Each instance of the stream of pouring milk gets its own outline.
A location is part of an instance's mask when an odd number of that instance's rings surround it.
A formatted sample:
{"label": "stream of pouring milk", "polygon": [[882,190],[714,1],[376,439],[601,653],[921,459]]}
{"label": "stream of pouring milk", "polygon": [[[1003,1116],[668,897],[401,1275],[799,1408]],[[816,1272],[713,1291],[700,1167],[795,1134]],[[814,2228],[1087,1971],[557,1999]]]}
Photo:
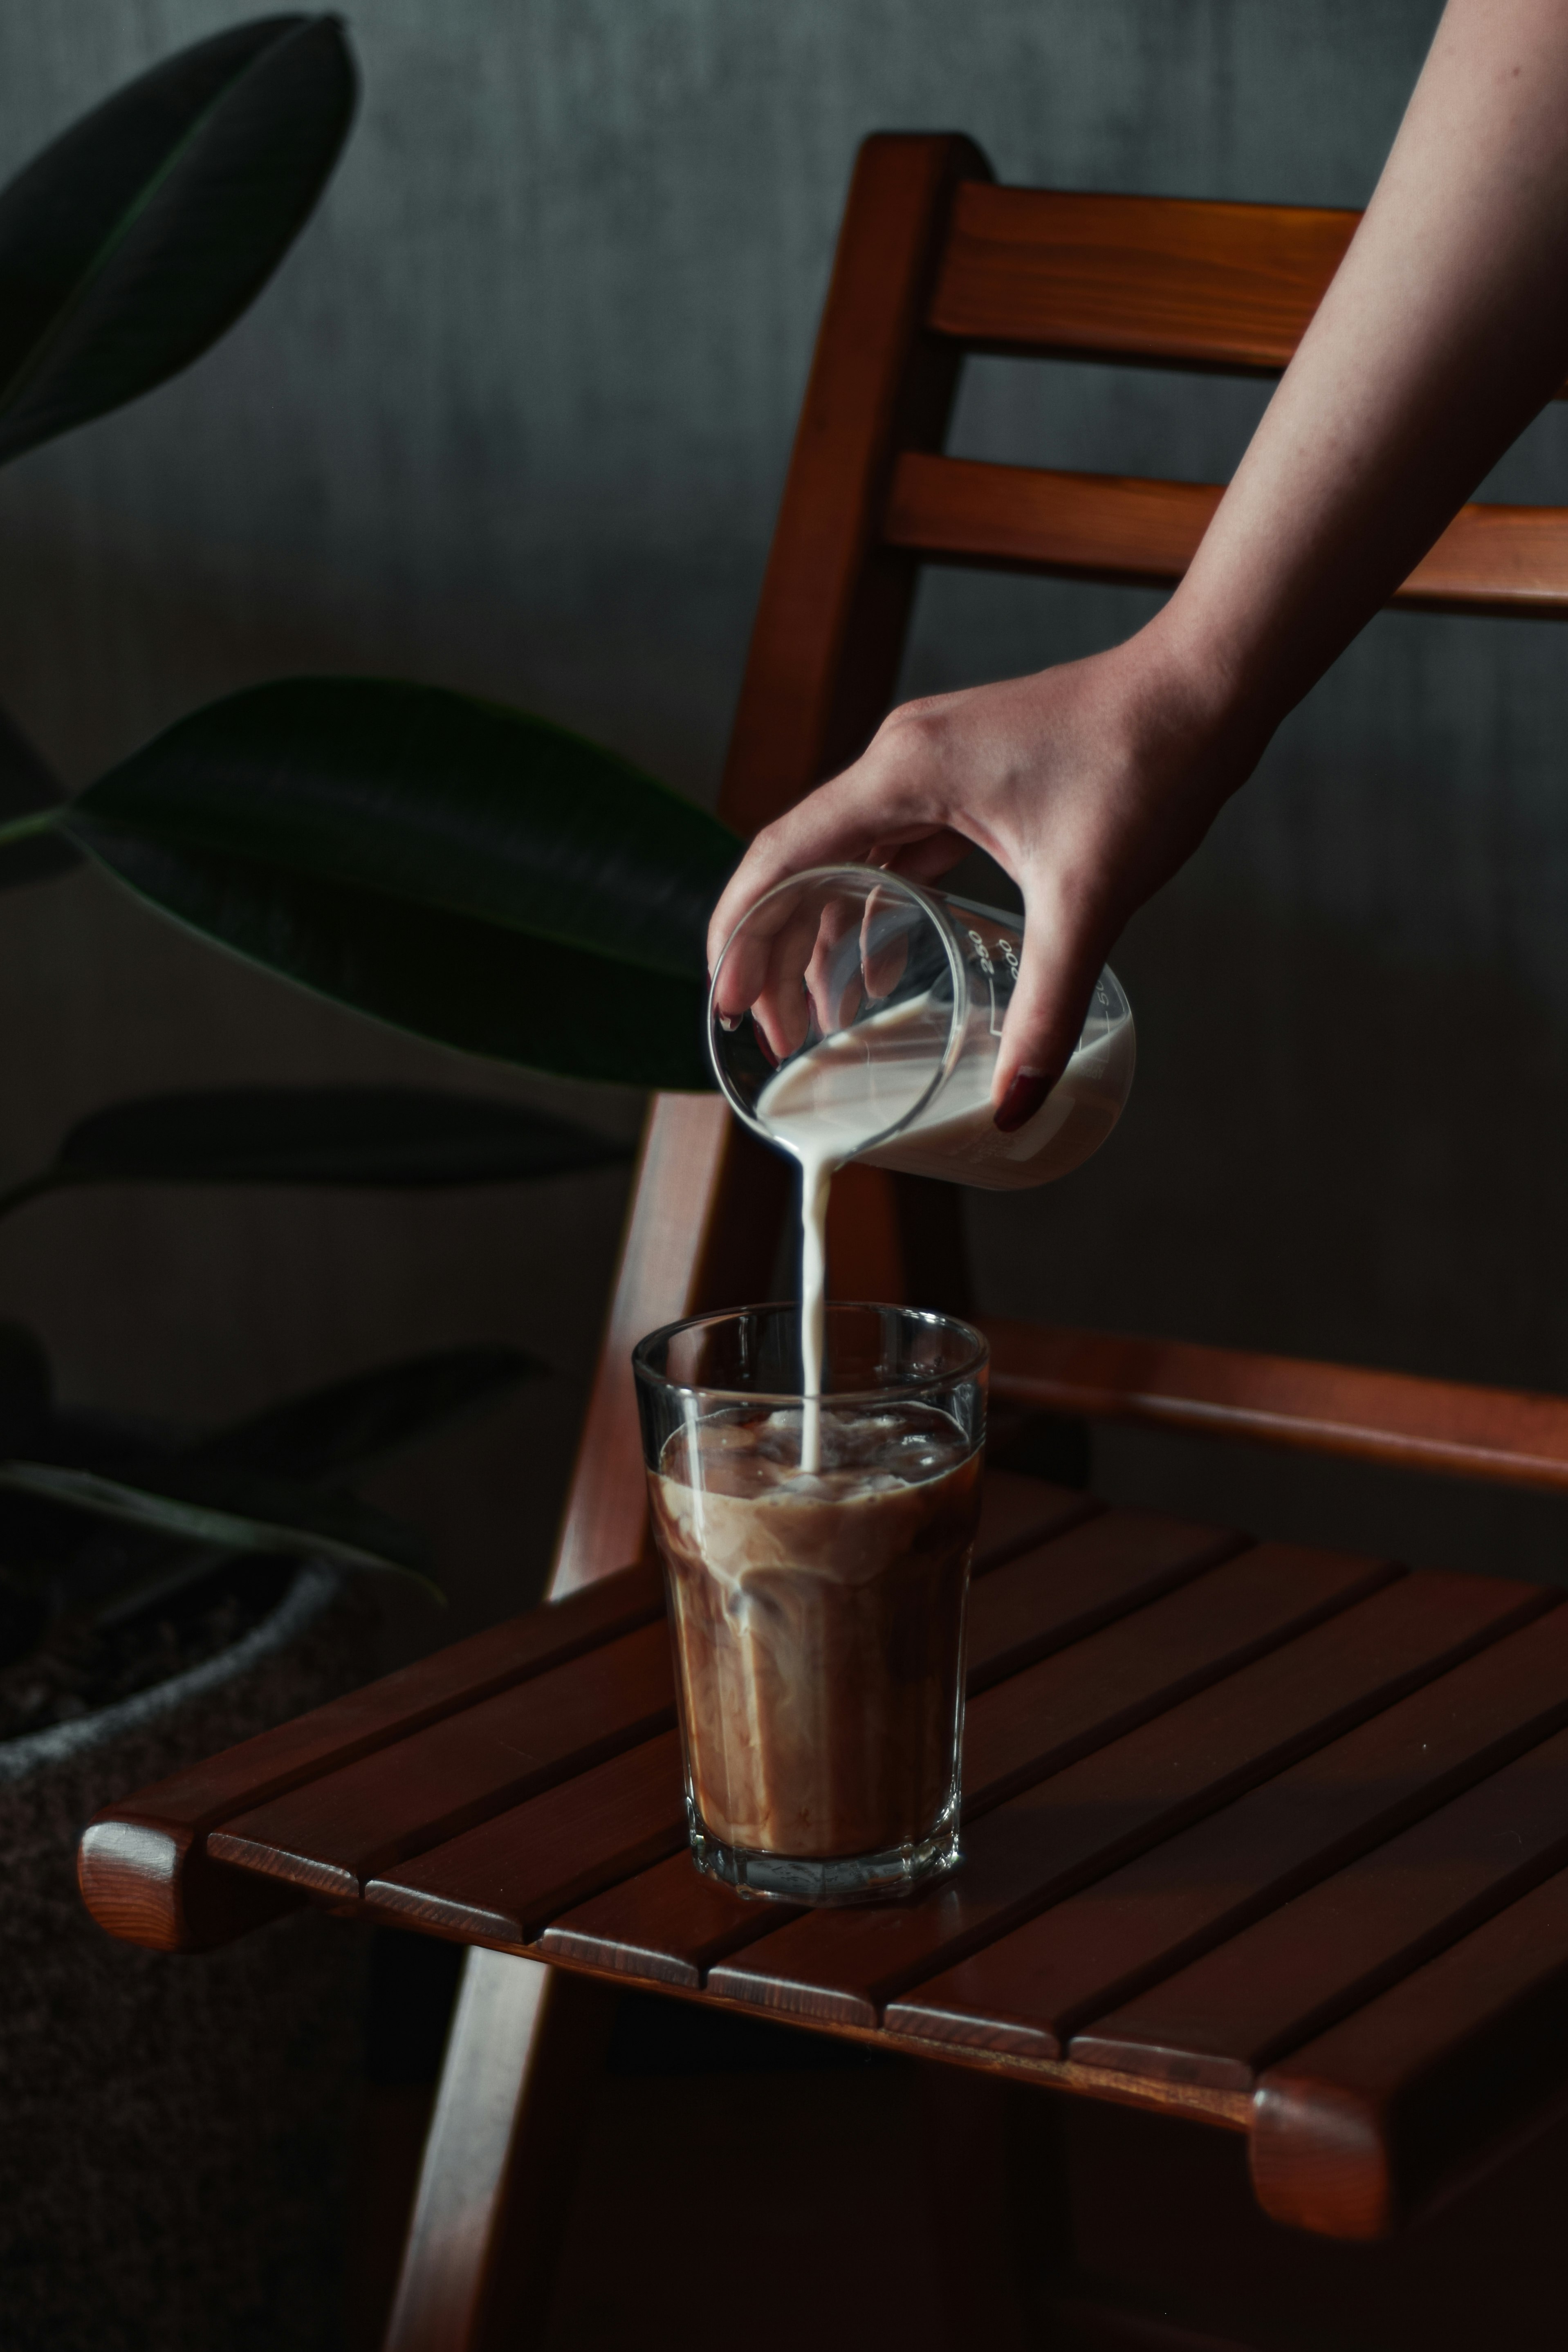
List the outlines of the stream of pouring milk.
{"label": "stream of pouring milk", "polygon": [[[950,1014],[946,1004],[928,993],[834,1033],[783,1067],[763,1089],[755,1106],[756,1118],[802,1169],[801,1339],[803,1387],[802,1471],[820,1470],[826,1307],[826,1220],[833,1174],[847,1161],[865,1155],[872,1164],[1005,1190],[1031,1186],[1068,1171],[1095,1150],[1114,1124],[1131,1076],[1131,1023],[1077,1052],[1041,1110],[1018,1131],[1006,1136],[995,1128],[991,1098],[995,1033],[985,1024],[987,1050],[963,1051],[931,1105],[916,1114],[948,1044]],[[900,1131],[879,1148],[868,1148],[895,1127]]]}
{"label": "stream of pouring milk", "polygon": [[947,1041],[950,1013],[927,995],[835,1033],[781,1069],[762,1092],[755,1116],[800,1164],[802,1174],[801,1333],[803,1405],[801,1469],[815,1474],[821,1467],[821,1415],[826,1315],[826,1224],[832,1179],[837,1171],[912,1110],[927,1089]]}

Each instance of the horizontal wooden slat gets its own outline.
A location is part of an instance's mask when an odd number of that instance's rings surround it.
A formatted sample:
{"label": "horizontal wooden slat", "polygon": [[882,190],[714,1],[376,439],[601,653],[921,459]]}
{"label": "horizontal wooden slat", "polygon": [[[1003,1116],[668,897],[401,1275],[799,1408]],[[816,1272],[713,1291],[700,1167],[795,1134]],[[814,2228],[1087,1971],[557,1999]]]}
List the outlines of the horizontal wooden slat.
{"label": "horizontal wooden slat", "polygon": [[1104,1513],[1016,1558],[973,1586],[965,1640],[970,1698],[1190,1580],[1243,1547],[1246,1539],[1231,1530],[1209,1528],[1152,1512],[1120,1510]]}
{"label": "horizontal wooden slat", "polygon": [[[1205,1804],[1220,1802],[1255,1771],[1276,1769],[1303,1733],[1300,1717],[1282,1711],[1276,1677],[1265,1676],[1258,1702],[1257,1667],[1239,1673],[1241,1627],[1248,1617],[1254,1644],[1264,1636],[1269,1615],[1282,1643],[1311,1611],[1349,1605],[1393,1571],[1379,1563],[1268,1545],[1223,1567],[976,1702],[965,1757],[965,1788],[997,1772],[997,1731],[987,1717],[1024,1683],[1033,1684],[1033,1787],[964,1830],[965,1863],[953,1878],[919,1902],[881,1910],[809,1915],[710,1971],[709,1988],[721,1996],[826,2022],[873,2025],[882,2003],[1131,1853]],[[1320,1736],[1324,1707],[1338,1708],[1347,1677],[1342,1642],[1329,1653],[1332,1698],[1313,1682],[1305,1704],[1310,1736]],[[1481,1595],[1458,1608],[1472,1640]],[[1020,1739],[1024,1725],[1009,1706],[999,1728]],[[1188,1695],[1216,1683],[1206,1706],[1183,1710]],[[1127,1737],[1152,1718],[1173,1727]]]}
{"label": "horizontal wooden slat", "polygon": [[365,1908],[372,1916],[463,1939],[514,1946],[528,1942],[552,1917],[684,1845],[688,1837],[679,1736],[672,1730],[500,1815],[398,1870],[370,1881],[365,1890]]}
{"label": "horizontal wooden slat", "polygon": [[[889,2024],[931,2039],[1057,2058],[1089,2018],[1114,2008],[1442,1803],[1568,1721],[1568,1611],[1558,1610],[1397,1701],[1400,1671],[1410,1672],[1410,1642],[1436,1633],[1443,1591],[1421,1577],[1342,1620],[1315,1644],[1321,1659],[1337,1636],[1355,1644],[1357,1672],[1386,1675],[1377,1714],[1187,1831],[1163,1843],[913,1992],[889,2012]],[[1511,1615],[1500,1586],[1494,1635],[1522,1615],[1538,1618],[1548,1596],[1521,1585]],[[1269,1663],[1281,1680],[1309,1668],[1313,1643],[1299,1643]]]}
{"label": "horizontal wooden slat", "polygon": [[[931,561],[1147,585],[1168,585],[1184,575],[1223,495],[1222,486],[1029,468],[908,451],[895,467],[884,517],[886,541]],[[1556,617],[1568,615],[1568,509],[1494,504],[1466,505],[1395,595],[1395,604],[1423,609]]]}
{"label": "horizontal wooden slat", "polygon": [[963,1764],[964,1819],[970,1822],[1003,1800],[1294,1636],[1394,1573],[1389,1567],[1337,1554],[1272,1545],[1252,1549],[1117,1622],[984,1692],[967,1710]]}
{"label": "horizontal wooden slat", "polygon": [[1356,212],[1021,189],[973,184],[960,190],[927,324],[940,334],[994,350],[1266,373],[1284,369],[1344,253],[1360,218]]}
{"label": "horizontal wooden slat", "polygon": [[1374,1997],[1521,1895],[1568,1860],[1568,1733],[1559,1733],[1384,1845],[1300,1896],[1076,2037],[1070,2052],[1085,2063],[1222,2088],[1247,2090],[1264,2068]]}
{"label": "horizontal wooden slat", "polygon": [[1558,1492],[1568,1491],[1568,1399],[1205,1346],[977,1318],[992,1346],[992,1387],[1001,1395],[1052,1411],[1135,1422],[1311,1451],[1382,1461],[1400,1467]]}
{"label": "horizontal wooden slat", "polygon": [[1568,509],[1473,502],[1464,506],[1394,597],[1394,605],[1427,610],[1557,618],[1568,614]]}
{"label": "horizontal wooden slat", "polygon": [[207,1837],[215,1858],[325,1895],[353,1901],[365,1880],[625,1748],[644,1742],[675,1720],[668,1628],[657,1622],[444,1720],[236,1819]]}
{"label": "horizontal wooden slat", "polygon": [[1150,585],[1167,585],[1183,576],[1224,492],[1220,486],[1024,467],[908,451],[896,462],[884,516],[883,533],[887,542],[935,561]]}
{"label": "horizontal wooden slat", "polygon": [[1482,2147],[1535,2112],[1568,2082],[1568,1874],[1558,1874],[1329,2032],[1263,2075],[1258,2090],[1250,2156],[1254,2186],[1266,2212],[1297,2226],[1343,2239],[1384,2236]]}
{"label": "horizontal wooden slat", "polygon": [[700,1987],[704,1972],[721,1958],[798,1916],[796,1907],[744,1897],[697,1871],[689,1853],[681,1853],[610,1888],[553,1921],[538,1938],[542,1956],[692,1990]]}
{"label": "horizontal wooden slat", "polygon": [[1352,210],[1021,188],[973,180],[959,190],[926,320],[931,331],[977,348],[1016,355],[1063,356],[1240,374],[1278,374],[1287,366],[1348,247],[1361,216]]}
{"label": "horizontal wooden slat", "polygon": [[662,1588],[657,1570],[637,1566],[468,1639],[239,1745],[105,1809],[84,1832],[79,1852],[78,1878],[88,1910],[109,1933],[165,1951],[205,1949],[233,1939],[294,1898],[208,1860],[204,1835],[218,1824],[662,1615]]}
{"label": "horizontal wooden slat", "polygon": [[986,1465],[983,1480],[981,1514],[973,1551],[973,1573],[980,1577],[1005,1564],[1019,1552],[1037,1546],[1103,1510],[1103,1505],[1087,1493]]}

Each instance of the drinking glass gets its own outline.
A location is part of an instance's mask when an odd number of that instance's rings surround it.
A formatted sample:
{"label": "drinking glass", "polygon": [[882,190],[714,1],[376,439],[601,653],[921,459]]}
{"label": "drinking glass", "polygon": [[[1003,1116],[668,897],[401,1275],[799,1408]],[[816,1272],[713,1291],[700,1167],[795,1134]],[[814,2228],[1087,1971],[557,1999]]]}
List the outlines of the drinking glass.
{"label": "drinking glass", "polygon": [[1100,972],[1075,1054],[1039,1111],[1010,1136],[995,1128],[990,1097],[1002,1025],[1017,978],[1024,935],[1022,919],[869,867],[847,866],[812,869],[777,886],[754,904],[726,943],[712,978],[709,1045],[717,1077],[734,1109],[756,1131],[798,1154],[803,1135],[840,1160],[861,1156],[877,1166],[997,1190],[1032,1186],[1068,1172],[1094,1152],[1113,1129],[1131,1087],[1136,1038],[1129,1001],[1109,967]]}
{"label": "drinking glass", "polygon": [[664,1566],[676,1662],[691,1848],[698,1868],[743,1892],[811,1904],[843,1904],[905,1894],[957,1864],[966,1595],[979,1504],[988,1363],[985,1340],[958,1319],[900,1307],[833,1303],[827,1309],[820,1470],[803,1472],[799,1313],[792,1304],[748,1307],[670,1325],[642,1340],[633,1356],[655,1535]]}

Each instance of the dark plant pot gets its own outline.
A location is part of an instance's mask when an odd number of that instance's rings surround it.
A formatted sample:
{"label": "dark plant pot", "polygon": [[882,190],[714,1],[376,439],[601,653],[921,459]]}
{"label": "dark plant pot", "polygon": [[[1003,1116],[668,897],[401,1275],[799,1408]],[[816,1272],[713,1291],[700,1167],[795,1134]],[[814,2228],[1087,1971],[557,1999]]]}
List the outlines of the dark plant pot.
{"label": "dark plant pot", "polygon": [[359,2067],[363,1937],[320,1915],[292,1915],[224,1951],[195,1958],[168,1958],[112,1942],[88,1918],[76,1892],[73,1853],[81,1825],[100,1806],[354,1685],[373,1671],[373,1612],[334,1574],[307,1566],[255,1629],[210,1661],[92,1716],[0,1744],[0,2340],[7,2352],[314,2352],[341,2339],[339,2286],[347,2147]]}

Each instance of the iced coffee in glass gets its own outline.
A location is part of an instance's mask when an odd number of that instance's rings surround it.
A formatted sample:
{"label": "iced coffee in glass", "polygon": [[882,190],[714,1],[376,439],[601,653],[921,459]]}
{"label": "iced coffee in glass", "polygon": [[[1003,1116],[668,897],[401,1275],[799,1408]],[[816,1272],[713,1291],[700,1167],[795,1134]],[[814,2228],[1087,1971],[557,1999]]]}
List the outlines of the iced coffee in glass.
{"label": "iced coffee in glass", "polygon": [[984,1435],[986,1344],[969,1326],[942,1316],[879,1306],[829,1306],[821,1396],[802,1395],[799,1309],[780,1304],[698,1318],[652,1334],[634,1354],[654,1529],[666,1573],[683,1737],[692,1852],[699,1867],[742,1891],[821,1905],[904,1895],[957,1864],[965,1612]]}

